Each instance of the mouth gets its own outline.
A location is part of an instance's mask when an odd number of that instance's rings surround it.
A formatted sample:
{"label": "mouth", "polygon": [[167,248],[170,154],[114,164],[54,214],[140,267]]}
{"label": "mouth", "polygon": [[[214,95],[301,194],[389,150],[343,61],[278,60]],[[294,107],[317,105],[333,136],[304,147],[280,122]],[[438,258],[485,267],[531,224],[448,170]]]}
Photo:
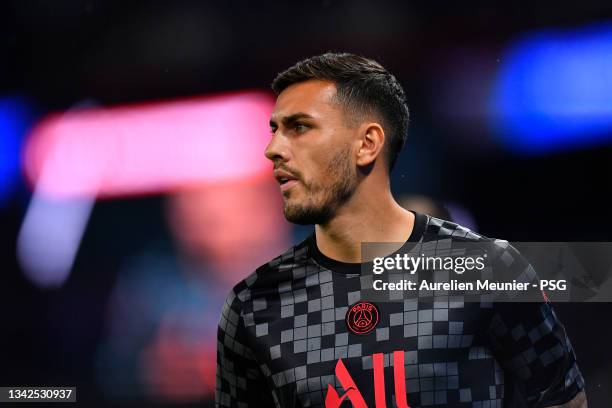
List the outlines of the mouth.
{"label": "mouth", "polygon": [[298,178],[290,173],[286,171],[280,170],[274,170],[274,176],[280,185],[281,191],[286,191],[294,186],[298,183]]}
{"label": "mouth", "polygon": [[281,180],[280,183],[280,188],[282,192],[284,192],[288,190],[294,186],[298,183],[298,180],[294,179],[287,179],[285,180]]}

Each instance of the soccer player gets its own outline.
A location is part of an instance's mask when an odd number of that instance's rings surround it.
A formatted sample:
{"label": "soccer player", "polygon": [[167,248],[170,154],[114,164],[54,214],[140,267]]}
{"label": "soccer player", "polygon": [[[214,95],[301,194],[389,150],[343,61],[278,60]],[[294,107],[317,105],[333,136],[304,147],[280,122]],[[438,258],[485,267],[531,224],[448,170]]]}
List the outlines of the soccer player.
{"label": "soccer player", "polygon": [[389,174],[405,141],[409,116],[404,93],[398,81],[376,61],[348,53],[329,53],[306,59],[278,75],[271,86],[278,97],[270,122],[272,137],[265,154],[274,163],[274,176],[280,185],[286,219],[296,224],[315,224],[313,235],[258,269],[235,286],[227,298],[219,324],[218,336],[216,406],[223,407],[412,407],[586,407],[584,382],[565,331],[547,301],[516,304],[413,299],[377,303],[363,297],[361,242],[399,242],[407,246],[439,242],[490,242],[499,246],[505,263],[528,273],[531,267],[512,246],[505,246],[454,223],[403,209],[391,195]]}

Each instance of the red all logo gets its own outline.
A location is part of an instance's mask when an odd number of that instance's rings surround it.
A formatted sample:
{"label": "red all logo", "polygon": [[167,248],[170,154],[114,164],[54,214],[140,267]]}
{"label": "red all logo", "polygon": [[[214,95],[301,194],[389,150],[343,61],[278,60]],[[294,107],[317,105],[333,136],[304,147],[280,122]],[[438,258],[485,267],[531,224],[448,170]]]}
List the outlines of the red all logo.
{"label": "red all logo", "polygon": [[379,319],[379,312],[377,307],[372,302],[360,301],[351,306],[350,307],[346,315],[346,323],[349,330],[355,334],[366,334],[372,331],[378,323]]}
{"label": "red all logo", "polygon": [[[325,401],[325,408],[339,408],[345,400],[350,400],[354,408],[367,408],[367,405],[361,393],[341,359],[339,359],[335,368],[335,373],[345,393],[340,396],[332,385],[328,383],[328,388]],[[398,408],[410,408],[407,402],[406,386],[405,382],[404,351],[401,350],[393,352],[393,367],[395,395],[396,404]],[[375,408],[387,408],[386,402],[384,370],[384,353],[376,353],[372,355],[375,399]]]}

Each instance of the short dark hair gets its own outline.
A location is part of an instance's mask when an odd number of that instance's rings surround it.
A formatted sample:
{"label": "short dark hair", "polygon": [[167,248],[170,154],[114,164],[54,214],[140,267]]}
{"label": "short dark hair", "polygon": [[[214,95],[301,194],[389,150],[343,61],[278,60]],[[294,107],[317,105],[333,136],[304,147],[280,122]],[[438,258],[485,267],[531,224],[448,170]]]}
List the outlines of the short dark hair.
{"label": "short dark hair", "polygon": [[336,97],[349,115],[359,115],[374,114],[381,120],[387,139],[385,148],[389,171],[394,167],[397,158],[405,143],[408,128],[409,114],[405,94],[397,79],[384,68],[381,64],[374,60],[350,53],[328,53],[308,58],[297,63],[277,76],[272,83],[272,89],[277,96],[290,85],[314,79],[333,82],[336,86],[337,92]]}

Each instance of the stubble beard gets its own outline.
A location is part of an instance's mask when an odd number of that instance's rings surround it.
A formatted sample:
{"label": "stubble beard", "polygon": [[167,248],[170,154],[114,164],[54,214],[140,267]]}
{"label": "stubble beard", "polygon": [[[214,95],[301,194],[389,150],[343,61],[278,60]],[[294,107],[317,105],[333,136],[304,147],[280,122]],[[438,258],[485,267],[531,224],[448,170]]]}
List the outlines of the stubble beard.
{"label": "stubble beard", "polygon": [[334,175],[334,179],[330,186],[324,187],[309,185],[305,185],[308,196],[302,203],[289,204],[286,200],[284,210],[284,215],[288,221],[299,225],[326,224],[336,215],[338,209],[352,197],[357,187],[356,169],[352,165],[350,161],[350,146],[347,147],[333,156],[327,165],[324,174]]}

